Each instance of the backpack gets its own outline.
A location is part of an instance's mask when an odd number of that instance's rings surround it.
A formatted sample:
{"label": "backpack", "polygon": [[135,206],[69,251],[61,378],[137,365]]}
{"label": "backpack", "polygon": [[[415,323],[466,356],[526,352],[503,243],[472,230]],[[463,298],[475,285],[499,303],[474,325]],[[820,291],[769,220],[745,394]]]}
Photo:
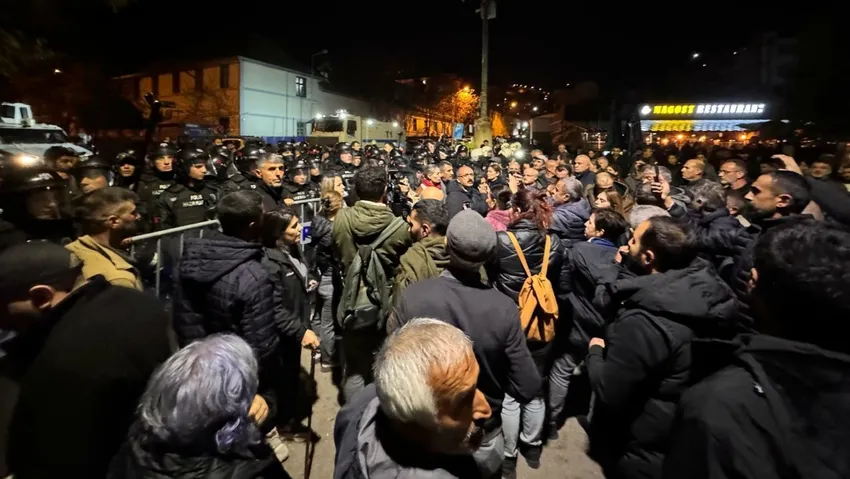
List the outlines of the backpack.
{"label": "backpack", "polygon": [[522,250],[515,236],[511,231],[506,233],[513,244],[519,259],[526,273],[527,277],[519,293],[518,299],[521,326],[528,340],[538,342],[551,342],[555,335],[555,322],[559,315],[557,300],[551,283],[547,277],[547,273],[551,246],[551,240],[549,235],[545,235],[545,243],[542,266],[540,272],[536,275],[532,275]]}
{"label": "backpack", "polygon": [[399,229],[406,224],[404,219],[396,217],[371,244],[358,246],[358,254],[354,257],[345,274],[338,315],[338,323],[345,330],[380,330],[384,328],[386,319],[389,313],[390,299],[390,289],[384,268],[375,250],[379,247]]}

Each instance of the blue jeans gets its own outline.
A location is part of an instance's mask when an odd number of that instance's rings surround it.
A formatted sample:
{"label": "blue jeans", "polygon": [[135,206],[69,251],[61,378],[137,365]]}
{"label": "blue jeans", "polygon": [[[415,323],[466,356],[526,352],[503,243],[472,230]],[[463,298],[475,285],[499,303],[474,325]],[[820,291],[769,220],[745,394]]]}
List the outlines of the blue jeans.
{"label": "blue jeans", "polygon": [[554,425],[558,424],[565,405],[569,389],[570,382],[577,364],[577,362],[570,351],[565,351],[555,358],[549,373],[549,402],[550,410],[548,419],[550,424]]}
{"label": "blue jeans", "polygon": [[502,428],[504,435],[504,457],[516,457],[518,441],[531,446],[540,446],[542,442],[542,432],[545,419],[545,404],[542,397],[533,398],[529,403],[522,405],[512,397],[506,394],[502,406]]}

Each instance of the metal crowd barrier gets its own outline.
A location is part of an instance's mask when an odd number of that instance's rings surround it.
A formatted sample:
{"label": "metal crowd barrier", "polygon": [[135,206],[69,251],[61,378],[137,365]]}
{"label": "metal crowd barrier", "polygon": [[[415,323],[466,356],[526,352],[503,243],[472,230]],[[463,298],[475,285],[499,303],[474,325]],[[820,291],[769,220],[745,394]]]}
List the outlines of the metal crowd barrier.
{"label": "metal crowd barrier", "polygon": [[[149,287],[152,275],[154,292],[159,299],[162,286],[164,268],[175,264],[182,255],[185,237],[188,232],[197,232],[197,237],[202,238],[206,229],[219,229],[220,225],[217,219],[135,236],[127,240],[131,245],[130,254],[133,258],[146,264],[140,265],[143,275],[143,281]],[[295,207],[303,225],[301,247],[310,242],[310,229],[312,217],[319,210],[311,203],[318,203],[320,199],[310,199],[295,202],[290,207]],[[168,279],[172,279],[171,271],[167,271]],[[148,242],[156,240],[152,248]],[[163,240],[168,244],[163,249]],[[150,270],[152,274],[144,274]],[[169,240],[176,239],[176,243]]]}

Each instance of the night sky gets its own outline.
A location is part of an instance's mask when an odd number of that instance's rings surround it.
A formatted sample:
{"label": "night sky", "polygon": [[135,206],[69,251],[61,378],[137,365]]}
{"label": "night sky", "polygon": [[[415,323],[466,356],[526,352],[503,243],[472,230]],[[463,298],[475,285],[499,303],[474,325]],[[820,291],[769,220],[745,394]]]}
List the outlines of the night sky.
{"label": "night sky", "polygon": [[[46,39],[50,46],[74,59],[101,63],[109,73],[128,73],[151,63],[201,55],[212,56],[258,37],[282,49],[306,66],[312,53],[327,48],[331,65],[355,64],[372,73],[390,68],[415,75],[451,72],[475,80],[480,70],[480,21],[474,12],[476,2],[459,0],[338,2],[241,0],[224,9],[212,10],[210,1],[180,0],[134,0],[114,14],[105,1],[2,0],[9,4],[1,24]],[[552,89],[583,80],[623,84],[634,88],[653,83],[656,79],[694,66],[689,55],[697,51],[708,64],[747,43],[754,34],[770,29],[793,33],[812,16],[801,11],[792,15],[763,7],[735,5],[734,9],[703,2],[692,4],[692,10],[643,3],[626,8],[614,7],[614,3],[528,0],[498,0],[498,18],[491,22],[491,81],[495,83],[532,83]]]}

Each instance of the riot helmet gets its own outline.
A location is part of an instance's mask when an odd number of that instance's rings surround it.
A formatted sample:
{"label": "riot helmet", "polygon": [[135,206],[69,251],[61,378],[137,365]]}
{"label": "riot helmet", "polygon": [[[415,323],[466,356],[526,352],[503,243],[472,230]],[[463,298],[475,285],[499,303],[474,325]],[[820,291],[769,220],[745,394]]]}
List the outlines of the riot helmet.
{"label": "riot helmet", "polygon": [[300,159],[292,164],[287,173],[290,180],[293,184],[299,185],[304,185],[310,180],[310,163]]}
{"label": "riot helmet", "polygon": [[114,167],[120,177],[125,178],[129,178],[138,174],[139,159],[136,151],[131,149],[119,153],[115,159]]}
{"label": "riot helmet", "polygon": [[0,180],[0,207],[2,207],[4,217],[12,222],[37,220],[42,221],[58,220],[70,217],[70,197],[68,189],[68,182],[55,171],[44,166],[24,169],[6,170]]}
{"label": "riot helmet", "polygon": [[203,181],[210,172],[210,156],[204,151],[200,149],[185,149],[180,152],[180,169],[181,175],[185,181]]}
{"label": "riot helmet", "polygon": [[77,163],[71,171],[81,191],[85,194],[93,191],[111,186],[114,178],[113,165],[109,162],[98,156],[91,156]]}
{"label": "riot helmet", "polygon": [[257,147],[246,147],[236,153],[234,161],[238,170],[243,173],[252,172],[260,157],[267,154],[265,149]]}
{"label": "riot helmet", "polygon": [[176,148],[173,144],[166,142],[162,142],[152,148],[148,153],[147,158],[150,166],[155,172],[164,173],[171,173],[174,169],[174,163],[178,152]]}

